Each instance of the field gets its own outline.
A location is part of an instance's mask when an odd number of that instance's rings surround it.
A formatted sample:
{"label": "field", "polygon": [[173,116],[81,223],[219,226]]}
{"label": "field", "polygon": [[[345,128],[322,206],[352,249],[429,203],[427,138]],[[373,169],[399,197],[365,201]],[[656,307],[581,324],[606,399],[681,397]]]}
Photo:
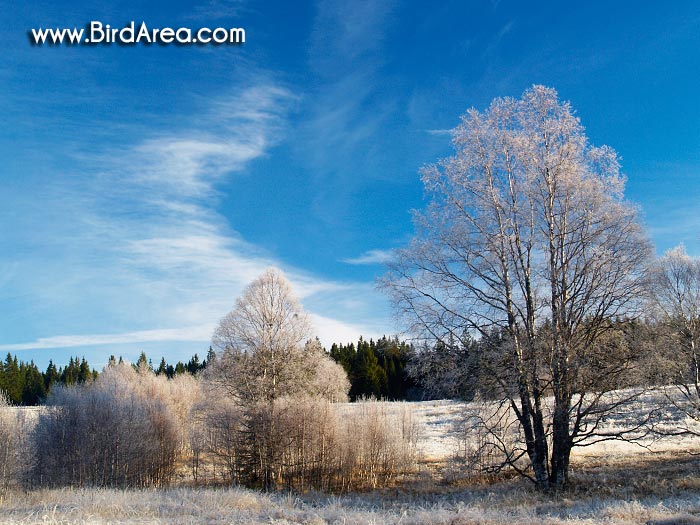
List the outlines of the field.
{"label": "field", "polygon": [[[464,404],[446,401],[407,404],[420,428],[421,468],[417,475],[398,487],[373,492],[334,496],[319,494],[267,494],[240,488],[197,488],[183,487],[161,490],[63,489],[12,493],[0,506],[0,524],[74,523],[175,524],[211,523],[400,524],[585,524],[700,524],[700,439],[674,437],[660,440],[647,439],[642,446],[618,442],[606,442],[577,450],[572,462],[571,487],[562,495],[553,497],[535,493],[528,481],[504,475],[492,478],[463,476],[450,462],[460,440],[459,421],[466,408]],[[637,412],[632,410],[610,418],[606,425],[616,426]],[[390,404],[389,409],[405,410],[406,404]],[[672,425],[677,414],[668,413],[667,424]],[[644,398],[643,403],[652,403],[654,399]]]}

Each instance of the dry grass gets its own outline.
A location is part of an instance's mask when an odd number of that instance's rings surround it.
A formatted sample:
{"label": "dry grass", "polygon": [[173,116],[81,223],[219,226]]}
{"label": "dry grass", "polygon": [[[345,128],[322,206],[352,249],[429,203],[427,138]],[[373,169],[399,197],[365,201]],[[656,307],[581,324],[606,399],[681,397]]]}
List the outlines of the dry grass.
{"label": "dry grass", "polygon": [[406,525],[417,524],[452,525],[539,524],[546,525],[569,524],[700,524],[700,457],[675,451],[595,458],[589,457],[578,461],[573,469],[570,489],[555,498],[534,492],[528,482],[517,478],[463,481],[457,484],[436,484],[424,480],[405,485],[400,489],[390,489],[342,496],[269,494],[238,488],[219,489],[205,488],[198,489],[184,488],[160,490],[72,489],[43,490],[14,494],[0,505],[0,524],[209,524],[371,524]]}
{"label": "dry grass", "polygon": [[524,480],[512,479],[466,487],[419,484],[403,488],[342,496],[266,494],[239,488],[219,489],[119,490],[103,489],[43,490],[15,495],[0,506],[0,524],[95,524],[99,523],[140,524],[264,524],[410,524],[459,525],[482,524],[641,524],[700,523],[700,504],[698,462],[695,458],[674,459],[669,457],[657,457],[634,464],[591,465],[574,470],[572,489],[556,498],[536,493]]}

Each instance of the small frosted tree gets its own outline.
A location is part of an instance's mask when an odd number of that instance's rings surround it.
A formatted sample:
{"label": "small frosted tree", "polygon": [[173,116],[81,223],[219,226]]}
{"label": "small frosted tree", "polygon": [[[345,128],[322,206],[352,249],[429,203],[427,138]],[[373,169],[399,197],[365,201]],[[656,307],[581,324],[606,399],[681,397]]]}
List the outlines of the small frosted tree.
{"label": "small frosted tree", "polygon": [[350,382],[344,368],[328,356],[321,345],[320,341],[316,338],[307,342],[304,350],[308,358],[315,364],[312,378],[309,384],[306,388],[307,393],[312,396],[324,399],[331,402],[346,402],[348,399],[348,393],[350,389]]}
{"label": "small frosted tree", "polygon": [[212,342],[218,356],[215,378],[232,397],[247,403],[271,402],[285,395],[292,395],[302,390],[313,374],[313,363],[306,359],[303,343],[309,338],[311,327],[306,314],[293,294],[290,283],[277,269],[270,269],[249,285],[237,301],[233,310],[221,320],[213,336]]}
{"label": "small frosted tree", "polygon": [[316,342],[308,342],[311,329],[308,317],[294,295],[287,279],[277,269],[269,269],[245,289],[232,311],[222,319],[212,338],[212,343],[217,357],[207,368],[206,376],[211,386],[226,394],[235,407],[230,405],[214,419],[218,421],[217,427],[229,433],[236,432],[238,436],[220,436],[217,442],[227,444],[216,449],[237,458],[231,465],[232,471],[237,471],[236,464],[243,463],[241,477],[253,482],[257,481],[270,489],[280,475],[282,451],[286,437],[281,434],[280,413],[289,404],[280,401],[302,395],[313,395],[343,401],[347,394],[348,381],[341,367],[333,363]]}

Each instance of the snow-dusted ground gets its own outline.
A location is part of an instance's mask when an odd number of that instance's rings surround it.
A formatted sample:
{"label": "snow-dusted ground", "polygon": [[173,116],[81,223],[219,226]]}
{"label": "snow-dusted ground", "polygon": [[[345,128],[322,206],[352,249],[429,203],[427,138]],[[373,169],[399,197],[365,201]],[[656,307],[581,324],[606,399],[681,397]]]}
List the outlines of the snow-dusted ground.
{"label": "snow-dusted ground", "polygon": [[[464,439],[462,422],[465,414],[472,413],[485,405],[446,400],[405,403],[411,410],[419,427],[419,447],[424,460],[441,462],[450,458],[458,449],[460,440]],[[600,427],[600,433],[610,433],[632,427],[639,422],[643,414],[656,411],[656,428],[671,432],[678,430],[680,426],[697,428],[700,433],[700,426],[672,407],[668,407],[665,399],[660,390],[642,395],[623,409],[610,413]],[[633,442],[618,440],[605,441],[574,448],[573,458],[606,457],[645,453],[682,452],[700,448],[700,438],[692,436],[676,436],[664,438],[649,435]]]}
{"label": "snow-dusted ground", "polygon": [[[445,462],[457,452],[460,441],[464,439],[462,422],[465,414],[472,413],[485,405],[449,400],[435,400],[416,402],[380,402],[387,412],[396,416],[394,421],[399,422],[403,411],[411,412],[418,431],[418,449],[422,460],[429,462]],[[673,408],[658,408],[666,403],[660,390],[643,395],[624,410],[609,415],[600,431],[614,431],[629,427],[639,421],[640,415],[653,410],[659,411],[660,428],[670,431],[676,430],[680,424],[697,427],[700,433],[700,425],[688,419]],[[583,458],[616,455],[636,454],[642,452],[683,451],[698,448],[700,439],[692,436],[675,436],[671,439],[646,438],[639,441],[647,448],[642,448],[638,444],[621,441],[606,441],[574,449],[574,456]],[[8,409],[23,415],[29,423],[36,419],[45,407],[22,407]],[[342,409],[351,412],[359,405],[352,403],[345,403]]]}
{"label": "snow-dusted ground", "polygon": [[[465,415],[479,409],[483,410],[484,404],[480,404],[449,400],[414,402],[380,402],[389,414],[394,415],[397,423],[401,421],[401,413],[407,411],[412,415],[418,431],[418,449],[422,460],[430,462],[444,462],[454,455],[464,437],[462,421]],[[639,421],[641,415],[653,410],[658,411],[657,425],[661,428],[670,431],[678,430],[679,425],[695,426],[700,433],[700,424],[690,420],[673,407],[660,408],[667,404],[661,391],[657,390],[643,395],[623,410],[609,414],[600,431],[614,431],[630,427]],[[639,441],[647,448],[642,448],[638,444],[621,441],[606,441],[574,449],[574,456],[582,458],[625,454],[636,454],[642,452],[682,451],[699,448],[700,439],[692,436],[675,436],[671,439],[645,438]],[[22,407],[8,409],[21,414],[30,425],[45,408],[41,407]],[[351,403],[343,403],[343,410],[350,412],[356,410],[358,405]]]}
{"label": "snow-dusted ground", "polygon": [[462,402],[445,400],[428,401],[409,403],[419,427],[419,436],[418,447],[423,459],[429,461],[444,461],[454,453],[460,440],[459,423],[468,405]]}
{"label": "snow-dusted ground", "polygon": [[30,422],[36,420],[42,412],[47,411],[46,407],[42,406],[32,406],[28,407],[3,407],[2,410],[6,410],[16,414],[20,416]]}

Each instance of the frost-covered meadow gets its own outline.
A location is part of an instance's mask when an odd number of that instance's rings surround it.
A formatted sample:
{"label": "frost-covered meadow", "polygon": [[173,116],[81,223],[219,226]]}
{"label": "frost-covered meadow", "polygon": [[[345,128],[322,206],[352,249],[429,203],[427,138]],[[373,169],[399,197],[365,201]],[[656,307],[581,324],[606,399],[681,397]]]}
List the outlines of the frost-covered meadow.
{"label": "frost-covered meadow", "polygon": [[[44,489],[25,492],[13,491],[0,505],[0,523],[15,524],[73,523],[170,524],[214,523],[399,524],[577,524],[700,523],[700,455],[700,443],[691,437],[645,438],[642,446],[624,442],[610,441],[575,450],[570,487],[563,495],[549,496],[535,492],[528,481],[509,475],[487,477],[466,475],[452,459],[465,437],[460,430],[464,414],[477,409],[478,405],[449,401],[426,401],[414,403],[386,403],[384,409],[399,414],[408,412],[417,429],[420,455],[419,470],[414,476],[389,489],[340,495],[267,493],[236,487],[203,487],[181,486],[168,489]],[[611,428],[633,421],[641,408],[652,406],[661,399],[658,392],[646,396],[624,413],[613,415],[606,423]],[[671,429],[678,414],[669,411],[661,416],[667,428]],[[344,410],[351,411],[360,405],[347,404]]]}
{"label": "frost-covered meadow", "polygon": [[695,488],[681,489],[674,493],[645,495],[632,492],[608,496],[583,495],[577,498],[566,497],[555,501],[533,493],[525,487],[508,484],[487,489],[459,490],[448,489],[429,494],[396,493],[378,493],[339,497],[271,495],[238,488],[222,489],[179,489],[146,491],[97,489],[39,491],[24,495],[4,504],[0,523],[15,524],[73,523],[88,524],[114,523],[125,524],[186,524],[199,523],[222,524],[396,524],[466,525],[477,524],[635,524],[690,524],[700,522],[700,496]]}

